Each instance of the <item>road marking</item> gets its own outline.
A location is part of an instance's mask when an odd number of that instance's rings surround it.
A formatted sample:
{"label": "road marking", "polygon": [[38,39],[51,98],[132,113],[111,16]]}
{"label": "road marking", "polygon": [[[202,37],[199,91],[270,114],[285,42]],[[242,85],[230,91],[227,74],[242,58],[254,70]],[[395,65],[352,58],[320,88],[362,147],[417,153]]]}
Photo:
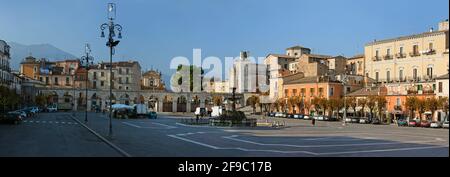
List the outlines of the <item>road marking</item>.
{"label": "road marking", "polygon": [[65,122],[60,122],[63,124],[65,124]]}
{"label": "road marking", "polygon": [[68,124],[73,124],[70,122],[68,122]]}
{"label": "road marking", "polygon": [[41,121],[35,121],[35,123],[39,123]]}
{"label": "road marking", "polygon": [[143,128],[139,126],[131,123],[125,122],[121,122],[124,124],[137,128]]}
{"label": "road marking", "polygon": [[132,156],[114,144],[109,141],[105,138],[90,128],[78,120],[78,119],[71,115],[69,115],[71,118],[82,126],[86,128],[89,131],[100,139],[112,148],[118,152],[122,155],[126,157],[130,157]]}
{"label": "road marking", "polygon": [[54,123],[51,121],[49,121],[49,123]]}
{"label": "road marking", "polygon": [[42,121],[42,123],[46,123],[46,121]]}
{"label": "road marking", "polygon": [[262,152],[281,153],[289,154],[296,153],[300,153],[312,155],[318,155],[317,153],[306,151],[289,151],[271,150],[267,150],[253,149],[249,149],[238,147],[234,148],[224,147],[219,147],[196,141],[181,137],[174,135],[167,135],[167,136],[195,144],[213,149],[220,150],[237,150],[249,152]]}
{"label": "road marking", "polygon": [[178,128],[177,127],[164,124],[153,122],[152,123],[152,124],[161,125],[161,126],[165,126],[170,129],[174,128]]}
{"label": "road marking", "polygon": [[26,123],[28,121],[26,120],[22,121]]}
{"label": "road marking", "polygon": [[55,122],[57,124],[60,122]]}
{"label": "road marking", "polygon": [[224,137],[223,138],[236,141],[241,142],[258,145],[263,146],[277,146],[290,147],[305,148],[324,147],[342,147],[361,146],[366,146],[385,145],[403,144],[416,143],[427,143],[436,142],[436,140],[430,141],[417,141],[397,142],[390,142],[370,143],[363,143],[343,144],[339,144],[313,145],[303,145],[283,144],[262,143],[247,140],[239,139],[238,140],[238,135],[234,135],[230,136]]}

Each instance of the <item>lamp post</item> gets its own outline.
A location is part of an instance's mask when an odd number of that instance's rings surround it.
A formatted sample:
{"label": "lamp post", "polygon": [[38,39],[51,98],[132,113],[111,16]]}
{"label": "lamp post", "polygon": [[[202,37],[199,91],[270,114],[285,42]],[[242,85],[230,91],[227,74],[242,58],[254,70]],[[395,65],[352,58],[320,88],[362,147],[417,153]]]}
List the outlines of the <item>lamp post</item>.
{"label": "lamp post", "polygon": [[108,29],[109,34],[108,36],[108,40],[106,44],[106,46],[108,46],[110,50],[110,85],[109,83],[110,91],[110,103],[109,101],[110,109],[110,113],[109,118],[110,116],[109,123],[109,135],[112,136],[112,95],[113,97],[112,90],[112,81],[113,83],[112,74],[112,57],[114,54],[114,47],[118,45],[120,41],[113,39],[116,37],[115,33],[116,29],[118,32],[118,36],[117,36],[120,40],[122,37],[121,33],[122,29],[122,25],[116,24],[114,22],[116,15],[116,5],[113,3],[108,3],[108,18],[109,22],[105,23],[100,26],[101,32],[101,37],[104,38],[105,36],[104,29]]}
{"label": "lamp post", "polygon": [[85,88],[86,105],[85,114],[85,123],[89,122],[88,121],[87,117],[88,111],[88,81],[89,83],[88,76],[88,72],[90,64],[91,64],[92,66],[94,58],[89,55],[91,52],[90,46],[91,45],[87,44],[85,46],[85,56],[82,56],[81,58],[81,62],[84,63],[84,66],[86,70],[86,74],[85,83],[86,83]]}

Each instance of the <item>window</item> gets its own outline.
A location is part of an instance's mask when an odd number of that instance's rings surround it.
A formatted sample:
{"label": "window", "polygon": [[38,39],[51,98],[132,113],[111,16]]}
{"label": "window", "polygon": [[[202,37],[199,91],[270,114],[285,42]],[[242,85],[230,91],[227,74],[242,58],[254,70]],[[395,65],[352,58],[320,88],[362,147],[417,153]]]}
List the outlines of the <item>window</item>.
{"label": "window", "polygon": [[375,72],[375,79],[377,83],[379,80],[379,72]]}
{"label": "window", "polygon": [[417,48],[420,46],[416,45],[413,45],[413,54],[416,55],[419,53],[419,49]]}
{"label": "window", "polygon": [[396,106],[401,106],[401,99],[400,98],[396,98]]}
{"label": "window", "polygon": [[49,77],[46,77],[45,81],[47,85],[48,83],[49,85]]}
{"label": "window", "polygon": [[288,69],[288,64],[284,64],[284,69]]}
{"label": "window", "polygon": [[444,83],[440,82],[438,84],[438,92],[441,93],[443,92],[443,84]]}
{"label": "window", "polygon": [[103,88],[104,84],[104,81],[101,81],[100,83],[100,87],[101,85]]}
{"label": "window", "polygon": [[92,88],[95,89],[96,89],[96,84],[97,86],[96,81],[93,81],[93,85]]}
{"label": "window", "polygon": [[93,79],[97,79],[97,72],[93,72]]}
{"label": "window", "polygon": [[413,71],[413,79],[416,80],[417,78],[417,68],[414,68]]}
{"label": "window", "polygon": [[379,50],[376,50],[375,57],[378,58],[379,56]]}
{"label": "window", "polygon": [[430,51],[433,50],[433,43],[429,43],[429,49]]}
{"label": "window", "polygon": [[389,57],[390,54],[390,49],[386,49],[388,50],[386,52]]}
{"label": "window", "polygon": [[432,78],[433,72],[433,68],[432,67],[428,67],[427,70],[427,76],[431,78]]}
{"label": "window", "polygon": [[119,68],[119,74],[122,74],[122,70],[123,69]]}
{"label": "window", "polygon": [[42,82],[43,81],[43,77],[41,77],[38,79]]}
{"label": "window", "polygon": [[54,85],[58,85],[58,77],[55,77],[54,80],[55,84],[54,82]]}
{"label": "window", "polygon": [[315,89],[314,88],[310,88],[310,94],[312,97],[315,93]]}
{"label": "window", "polygon": [[403,69],[399,70],[399,80],[402,81],[403,79],[403,70],[401,70]]}
{"label": "window", "polygon": [[400,47],[399,52],[401,54],[403,54],[403,47]]}
{"label": "window", "polygon": [[122,80],[120,76],[118,79],[119,79],[119,84],[122,84]]}
{"label": "window", "polygon": [[126,74],[129,74],[129,68],[126,69]]}
{"label": "window", "polygon": [[333,96],[334,94],[334,88],[332,87],[330,88],[330,92],[329,96]]}
{"label": "window", "polygon": [[390,71],[387,71],[386,74],[386,78],[389,83],[390,80]]}
{"label": "window", "polygon": [[126,90],[130,89],[128,88],[130,87],[126,87]]}
{"label": "window", "polygon": [[126,77],[126,84],[129,84],[129,79],[130,78]]}
{"label": "window", "polygon": [[288,89],[285,89],[285,96],[287,96],[289,92]]}
{"label": "window", "polygon": [[291,96],[296,96],[297,92],[297,89],[293,89],[293,95]]}
{"label": "window", "polygon": [[104,77],[104,72],[101,72],[101,77]]}
{"label": "window", "polygon": [[323,88],[319,88],[318,93],[319,91],[319,96],[323,96]]}
{"label": "window", "polygon": [[70,83],[70,78],[68,77],[66,77],[66,85],[69,85]]}

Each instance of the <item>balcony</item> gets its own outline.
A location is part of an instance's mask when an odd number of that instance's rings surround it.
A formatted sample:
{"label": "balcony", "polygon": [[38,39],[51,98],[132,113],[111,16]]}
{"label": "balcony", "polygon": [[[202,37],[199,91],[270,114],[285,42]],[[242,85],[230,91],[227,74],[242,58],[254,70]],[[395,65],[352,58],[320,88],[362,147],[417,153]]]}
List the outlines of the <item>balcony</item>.
{"label": "balcony", "polygon": [[428,55],[432,55],[436,54],[436,50],[432,49],[430,49],[428,50],[423,52],[423,54]]}
{"label": "balcony", "polygon": [[403,53],[398,53],[397,55],[396,53],[396,58],[406,58],[406,55]]}
{"label": "balcony", "polygon": [[420,53],[418,52],[411,52],[409,53],[410,57],[415,57],[420,56]]}
{"label": "balcony", "polygon": [[377,56],[373,56],[375,57],[372,57],[372,61],[381,61],[381,57]]}
{"label": "balcony", "polygon": [[391,55],[386,55],[382,58],[384,58],[384,60],[392,60],[393,58],[393,56]]}

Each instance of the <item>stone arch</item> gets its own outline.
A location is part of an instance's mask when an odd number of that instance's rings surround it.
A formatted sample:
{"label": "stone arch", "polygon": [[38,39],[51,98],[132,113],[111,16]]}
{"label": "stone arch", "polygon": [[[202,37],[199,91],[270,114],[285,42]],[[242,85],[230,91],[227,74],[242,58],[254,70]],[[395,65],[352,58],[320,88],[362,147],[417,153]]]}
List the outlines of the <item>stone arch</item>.
{"label": "stone arch", "polygon": [[163,110],[161,111],[166,112],[172,112],[173,108],[172,103],[173,105],[173,97],[169,95],[165,95],[162,100],[163,102]]}
{"label": "stone arch", "polygon": [[187,102],[188,101],[185,95],[180,95],[177,99],[177,112],[186,112],[186,108]]}
{"label": "stone arch", "polygon": [[66,103],[73,103],[73,94],[72,96],[69,92],[65,92],[63,95],[63,102]]}

